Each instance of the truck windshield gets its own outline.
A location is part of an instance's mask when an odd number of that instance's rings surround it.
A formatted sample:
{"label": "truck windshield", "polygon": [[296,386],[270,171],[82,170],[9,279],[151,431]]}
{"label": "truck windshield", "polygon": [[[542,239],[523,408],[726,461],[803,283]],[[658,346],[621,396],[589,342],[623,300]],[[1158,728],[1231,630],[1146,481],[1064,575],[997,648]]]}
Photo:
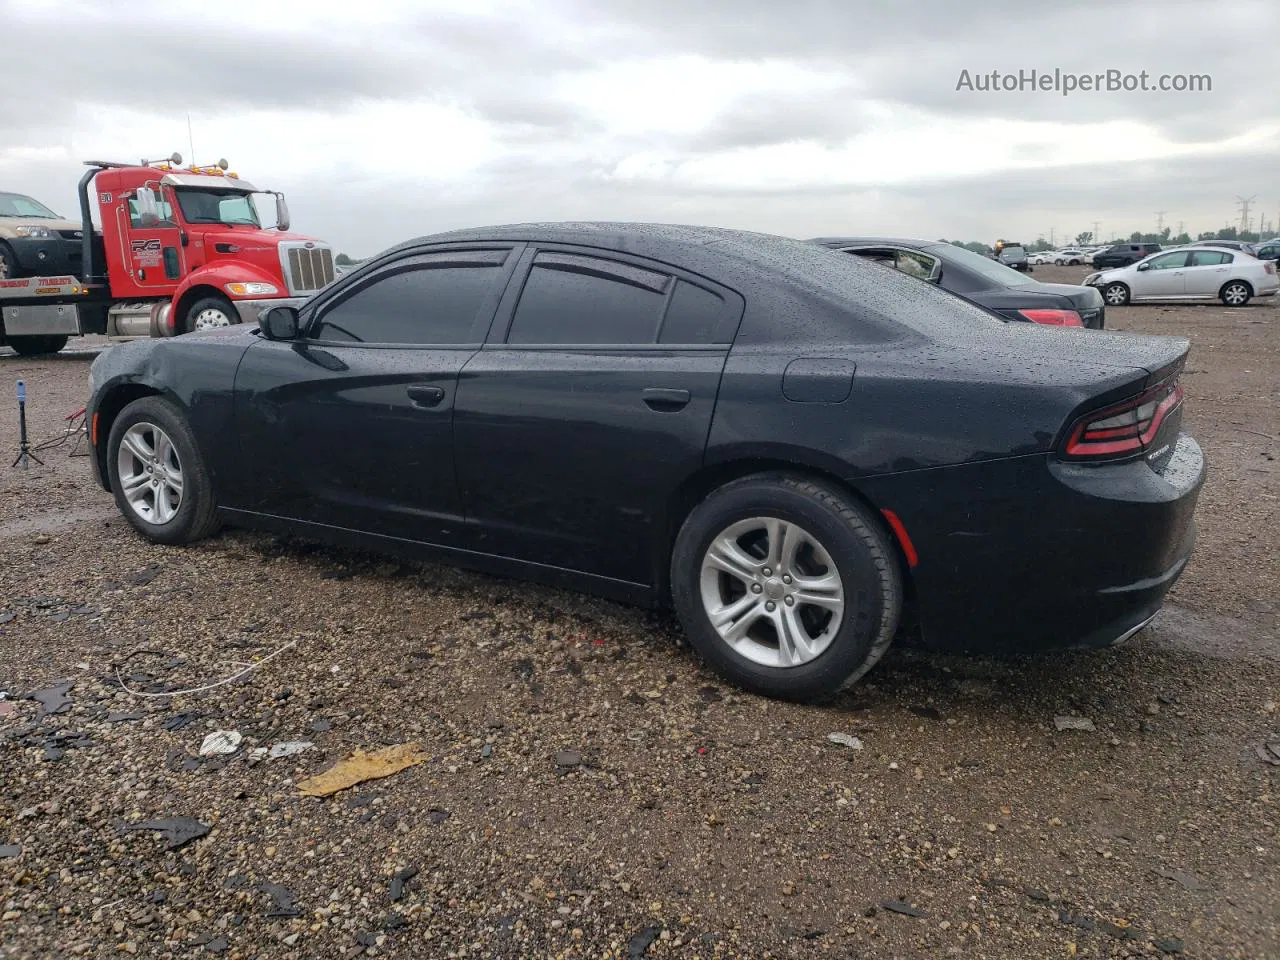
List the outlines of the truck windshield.
{"label": "truck windshield", "polygon": [[251,196],[241,191],[225,190],[214,190],[202,188],[176,188],[175,193],[184,218],[189,223],[195,224],[208,223],[236,224],[261,227],[261,221]]}
{"label": "truck windshield", "polygon": [[9,217],[40,218],[57,219],[57,214],[28,196],[10,193],[0,192],[0,216]]}

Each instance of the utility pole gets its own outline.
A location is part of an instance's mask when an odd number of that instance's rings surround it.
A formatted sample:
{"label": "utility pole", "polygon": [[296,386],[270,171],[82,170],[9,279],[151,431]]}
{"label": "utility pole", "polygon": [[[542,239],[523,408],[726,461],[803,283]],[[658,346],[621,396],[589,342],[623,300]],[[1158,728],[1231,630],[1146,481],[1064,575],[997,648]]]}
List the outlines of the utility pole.
{"label": "utility pole", "polygon": [[1248,232],[1249,214],[1249,207],[1256,198],[1256,194],[1254,197],[1244,198],[1237,196],[1236,200],[1241,209],[1240,225],[1239,228],[1241,233]]}
{"label": "utility pole", "polygon": [[1164,223],[1164,218],[1167,211],[1160,211],[1155,213],[1157,218],[1156,233],[1158,234],[1162,232]]}
{"label": "utility pole", "polygon": [[1091,236],[1093,242],[1096,243],[1100,241],[1100,221],[1093,221],[1092,226],[1093,230]]}
{"label": "utility pole", "polygon": [[1056,249],[1054,238],[1055,234],[1055,230],[1052,226],[1049,231],[1049,243],[1052,248]]}

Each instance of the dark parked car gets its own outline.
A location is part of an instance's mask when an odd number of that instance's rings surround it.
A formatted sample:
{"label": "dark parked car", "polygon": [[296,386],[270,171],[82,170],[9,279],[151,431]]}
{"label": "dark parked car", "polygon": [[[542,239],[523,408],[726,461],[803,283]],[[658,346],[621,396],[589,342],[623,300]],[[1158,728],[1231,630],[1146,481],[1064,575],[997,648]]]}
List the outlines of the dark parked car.
{"label": "dark parked car", "polygon": [[1095,254],[1092,259],[1092,263],[1095,268],[1109,268],[1127,266],[1161,250],[1160,243],[1119,243]]}
{"label": "dark parked car", "polygon": [[1004,265],[1021,272],[1031,272],[1032,270],[1025,248],[1019,244],[1007,244],[998,248],[994,259]]}
{"label": "dark parked car", "polygon": [[675,608],[694,647],[723,675],[751,690],[795,699],[827,695],[853,682],[883,656],[910,605],[926,641],[964,647],[1034,648],[1117,643],[1151,620],[1190,556],[1204,468],[1200,447],[1180,430],[1185,339],[1043,329],[1003,321],[931,285],[796,240],[726,230],[616,224],[501,226],[423,237],[363,263],[300,308],[274,307],[254,326],[125,343],[97,357],[91,369],[88,409],[94,470],[135,529],[158,543],[191,543],[225,522],[420,557]]}
{"label": "dark parked car", "polygon": [[1269,240],[1256,245],[1256,250],[1254,254],[1258,259],[1275,261],[1280,260],[1280,240]]}
{"label": "dark parked car", "polygon": [[943,242],[890,238],[818,238],[810,242],[870,259],[935,284],[1007,319],[1053,325],[1102,329],[1105,323],[1105,305],[1101,294],[1094,296],[1091,288],[1078,285],[1041,283],[993,260],[953,244]]}

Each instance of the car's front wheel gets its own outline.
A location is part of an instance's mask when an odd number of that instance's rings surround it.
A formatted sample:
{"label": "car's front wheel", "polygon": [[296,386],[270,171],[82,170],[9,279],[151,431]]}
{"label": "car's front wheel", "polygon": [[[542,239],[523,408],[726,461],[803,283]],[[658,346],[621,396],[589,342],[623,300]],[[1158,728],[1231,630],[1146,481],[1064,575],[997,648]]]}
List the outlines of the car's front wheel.
{"label": "car's front wheel", "polygon": [[1128,287],[1124,283],[1118,282],[1114,282],[1105,286],[1102,292],[1104,300],[1108,305],[1115,306],[1122,306],[1127,304],[1130,299],[1130,292]]}
{"label": "car's front wheel", "polygon": [[671,562],[672,595],[677,612],[693,647],[717,672],[746,689],[765,695],[801,701],[829,696],[852,684],[880,660],[894,637],[902,611],[903,586],[896,556],[879,520],[846,492],[786,474],[761,474],[734,481],[711,494],[690,513],[676,539]]}
{"label": "car's front wheel", "polygon": [[1227,307],[1241,307],[1247,305],[1252,296],[1252,291],[1248,285],[1242,281],[1232,281],[1223,286],[1220,292],[1220,298]]}
{"label": "car's front wheel", "polygon": [[204,538],[217,529],[216,506],[211,475],[201,456],[192,431],[180,409],[169,400],[154,396],[139,399],[127,405],[116,418],[109,434],[106,462],[109,480],[118,508],[132,526],[152,541],[169,544],[185,544]]}

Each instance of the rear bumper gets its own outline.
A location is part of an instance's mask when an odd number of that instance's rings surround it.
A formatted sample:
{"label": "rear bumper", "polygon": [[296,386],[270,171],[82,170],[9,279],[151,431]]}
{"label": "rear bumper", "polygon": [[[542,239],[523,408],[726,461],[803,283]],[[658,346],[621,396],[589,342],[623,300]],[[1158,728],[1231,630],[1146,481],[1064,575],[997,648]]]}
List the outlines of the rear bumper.
{"label": "rear bumper", "polygon": [[1203,454],[1193,439],[1181,434],[1163,474],[1158,474],[1142,460],[1096,467],[1066,463],[1041,455],[899,475],[864,485],[865,492],[879,506],[894,510],[904,523],[920,558],[911,574],[924,643],[937,648],[1029,652],[1042,649],[1108,646],[1155,615],[1188,563],[1197,537],[1194,511],[1206,470]]}

